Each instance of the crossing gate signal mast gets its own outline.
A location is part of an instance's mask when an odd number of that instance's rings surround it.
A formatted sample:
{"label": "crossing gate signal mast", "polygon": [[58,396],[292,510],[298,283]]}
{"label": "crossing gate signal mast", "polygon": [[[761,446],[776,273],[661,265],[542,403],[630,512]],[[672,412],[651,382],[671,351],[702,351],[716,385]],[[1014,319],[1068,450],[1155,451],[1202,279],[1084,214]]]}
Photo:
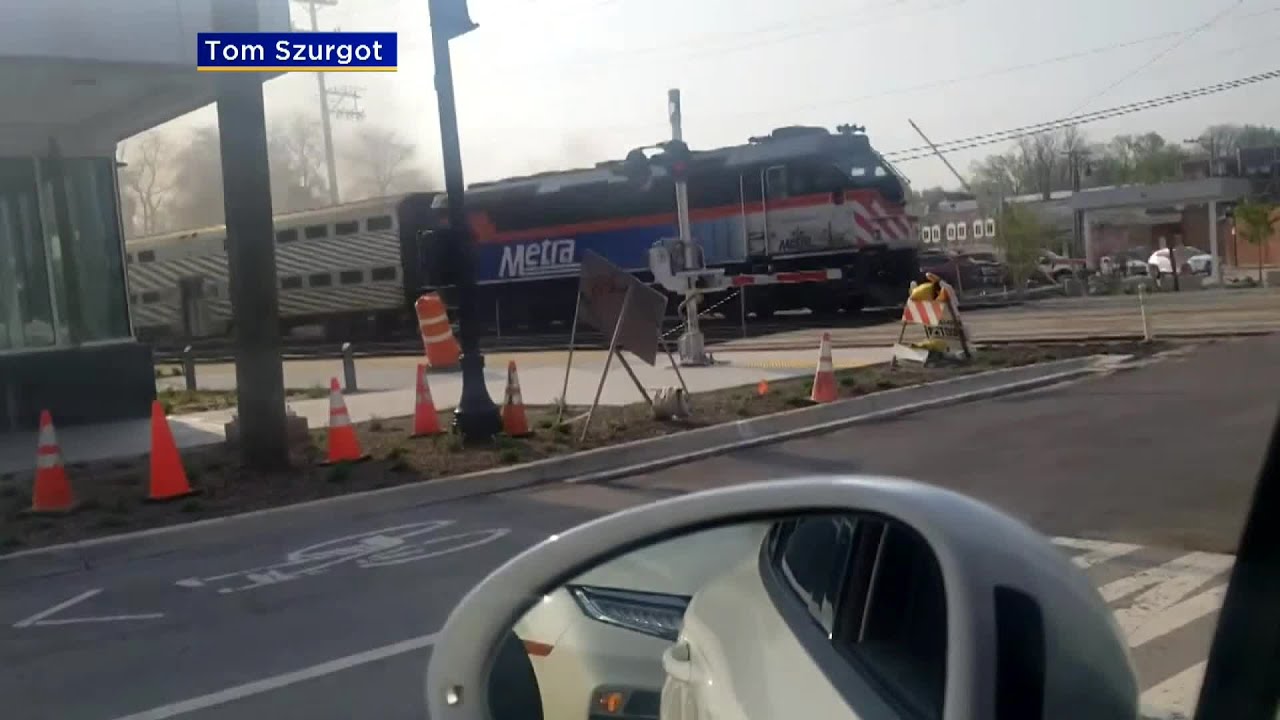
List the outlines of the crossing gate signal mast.
{"label": "crossing gate signal mast", "polygon": [[678,238],[661,240],[650,249],[650,266],[656,280],[667,290],[685,296],[680,308],[684,311],[684,331],[678,341],[678,348],[681,364],[689,366],[703,366],[711,363],[706,354],[703,335],[700,330],[698,304],[701,295],[706,292],[728,289],[731,283],[723,269],[708,269],[700,247],[694,242],[691,235],[687,178],[691,152],[682,137],[680,94],[679,89],[669,89],[668,94],[668,110],[673,140],[661,146],[674,181],[676,199],[678,230]]}

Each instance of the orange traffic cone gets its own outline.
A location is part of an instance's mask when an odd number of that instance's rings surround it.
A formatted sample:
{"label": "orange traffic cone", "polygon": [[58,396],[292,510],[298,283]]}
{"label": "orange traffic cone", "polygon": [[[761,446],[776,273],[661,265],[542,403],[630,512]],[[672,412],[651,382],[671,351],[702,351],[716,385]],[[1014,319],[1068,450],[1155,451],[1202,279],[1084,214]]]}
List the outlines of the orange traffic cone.
{"label": "orange traffic cone", "polygon": [[432,368],[450,368],[458,365],[461,353],[460,345],[453,334],[444,303],[436,293],[425,293],[415,303],[415,309],[419,322],[420,331],[427,360]]}
{"label": "orange traffic cone", "polygon": [[523,437],[531,434],[528,424],[517,374],[515,361],[509,361],[508,368],[508,375],[502,414],[503,431],[510,437]]}
{"label": "orange traffic cone", "polygon": [[150,432],[151,438],[150,471],[149,494],[146,500],[154,502],[171,500],[195,494],[190,485],[162,405],[159,401],[153,401],[152,407]]}
{"label": "orange traffic cone", "polygon": [[62,462],[60,451],[50,413],[43,409],[40,417],[35,479],[34,483],[31,513],[65,513],[75,508],[74,495],[65,469]]}
{"label": "orange traffic cone", "polygon": [[328,430],[328,458],[325,465],[345,462],[357,462],[369,458],[362,452],[358,438],[352,426],[337,377],[331,378],[330,395],[330,414]]}
{"label": "orange traffic cone", "polygon": [[758,382],[757,387],[757,395],[762,397],[768,394],[769,390],[769,385],[767,379],[763,379]]}
{"label": "orange traffic cone", "polygon": [[438,413],[434,405],[427,378],[428,368],[427,364],[417,364],[417,379],[416,396],[412,437],[435,435],[443,432],[439,420]]}
{"label": "orange traffic cone", "polygon": [[836,383],[834,375],[830,333],[824,332],[821,338],[820,353],[811,393],[811,401],[815,403],[827,403],[837,399]]}

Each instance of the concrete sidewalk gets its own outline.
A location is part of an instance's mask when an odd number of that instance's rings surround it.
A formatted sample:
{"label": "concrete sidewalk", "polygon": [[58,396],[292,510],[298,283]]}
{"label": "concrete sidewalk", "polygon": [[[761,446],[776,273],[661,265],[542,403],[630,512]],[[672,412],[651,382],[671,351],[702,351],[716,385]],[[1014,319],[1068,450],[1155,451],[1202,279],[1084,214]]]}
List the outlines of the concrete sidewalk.
{"label": "concrete sidewalk", "polygon": [[[817,349],[807,352],[743,352],[722,354],[713,367],[680,368],[691,394],[807,375],[815,370]],[[65,463],[74,463],[139,456],[149,452],[149,419],[57,429]],[[403,387],[355,393],[345,398],[352,421],[412,415],[414,407],[413,359],[404,366]],[[225,440],[224,426],[236,412],[230,409],[169,417],[175,440],[180,449],[214,445]],[[522,397],[526,405],[552,405],[560,397],[565,378],[563,358],[553,364],[543,361],[518,368]],[[603,367],[605,352],[576,352],[566,400],[571,404],[586,405],[593,400]],[[35,463],[36,433],[0,434],[0,474],[31,471]],[[601,395],[602,405],[625,405],[643,400],[620,363],[613,363]],[[665,358],[653,368],[628,355],[628,360],[643,385],[649,389],[680,386],[677,376]],[[434,401],[439,409],[455,408],[461,393],[461,373],[434,373],[429,380]],[[837,369],[889,362],[891,348],[836,350],[832,356]],[[287,402],[288,407],[307,420],[311,428],[328,427],[328,398]],[[485,372],[489,393],[496,403],[502,403],[506,380],[505,363],[490,363]]]}

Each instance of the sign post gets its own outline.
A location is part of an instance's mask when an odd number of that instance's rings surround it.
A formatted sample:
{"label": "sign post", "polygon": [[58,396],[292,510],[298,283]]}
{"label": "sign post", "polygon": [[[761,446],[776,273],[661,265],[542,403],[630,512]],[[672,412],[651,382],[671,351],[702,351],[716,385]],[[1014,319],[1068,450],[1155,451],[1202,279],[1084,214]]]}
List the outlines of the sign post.
{"label": "sign post", "polygon": [[670,353],[659,337],[667,302],[664,294],[642,283],[634,276],[611,263],[597,253],[585,251],[581,261],[581,271],[574,325],[571,330],[570,345],[560,403],[558,421],[562,422],[564,410],[568,403],[567,397],[578,321],[584,322],[589,326],[611,337],[609,349],[593,401],[587,413],[581,437],[585,438],[615,356],[647,403],[652,405],[653,400],[623,354],[624,349],[654,367],[660,348],[670,359]]}

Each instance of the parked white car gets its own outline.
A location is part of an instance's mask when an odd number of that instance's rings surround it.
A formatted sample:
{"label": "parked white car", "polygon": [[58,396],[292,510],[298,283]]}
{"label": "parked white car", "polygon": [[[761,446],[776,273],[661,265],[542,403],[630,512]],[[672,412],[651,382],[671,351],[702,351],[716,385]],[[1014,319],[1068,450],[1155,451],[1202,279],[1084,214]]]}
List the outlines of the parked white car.
{"label": "parked white car", "polygon": [[[1173,269],[1169,257],[1169,251],[1166,247],[1152,253],[1147,262],[1151,266],[1156,269],[1156,275],[1173,274]],[[1204,252],[1196,248],[1187,246],[1176,247],[1175,254],[1180,268],[1193,268],[1190,263],[1191,258],[1202,255],[1209,257]]]}
{"label": "parked white car", "polygon": [[755,558],[769,523],[727,526],[646,547],[595,568],[547,595],[513,627],[531,660],[543,703],[542,717],[557,720],[582,720],[601,715],[620,720],[635,720],[658,717],[659,698],[665,677],[662,666],[662,653],[676,641],[690,598],[709,580],[747,558]]}
{"label": "parked white car", "polygon": [[1211,275],[1213,271],[1213,257],[1209,254],[1205,253],[1190,257],[1188,260],[1192,273],[1203,275]]}

